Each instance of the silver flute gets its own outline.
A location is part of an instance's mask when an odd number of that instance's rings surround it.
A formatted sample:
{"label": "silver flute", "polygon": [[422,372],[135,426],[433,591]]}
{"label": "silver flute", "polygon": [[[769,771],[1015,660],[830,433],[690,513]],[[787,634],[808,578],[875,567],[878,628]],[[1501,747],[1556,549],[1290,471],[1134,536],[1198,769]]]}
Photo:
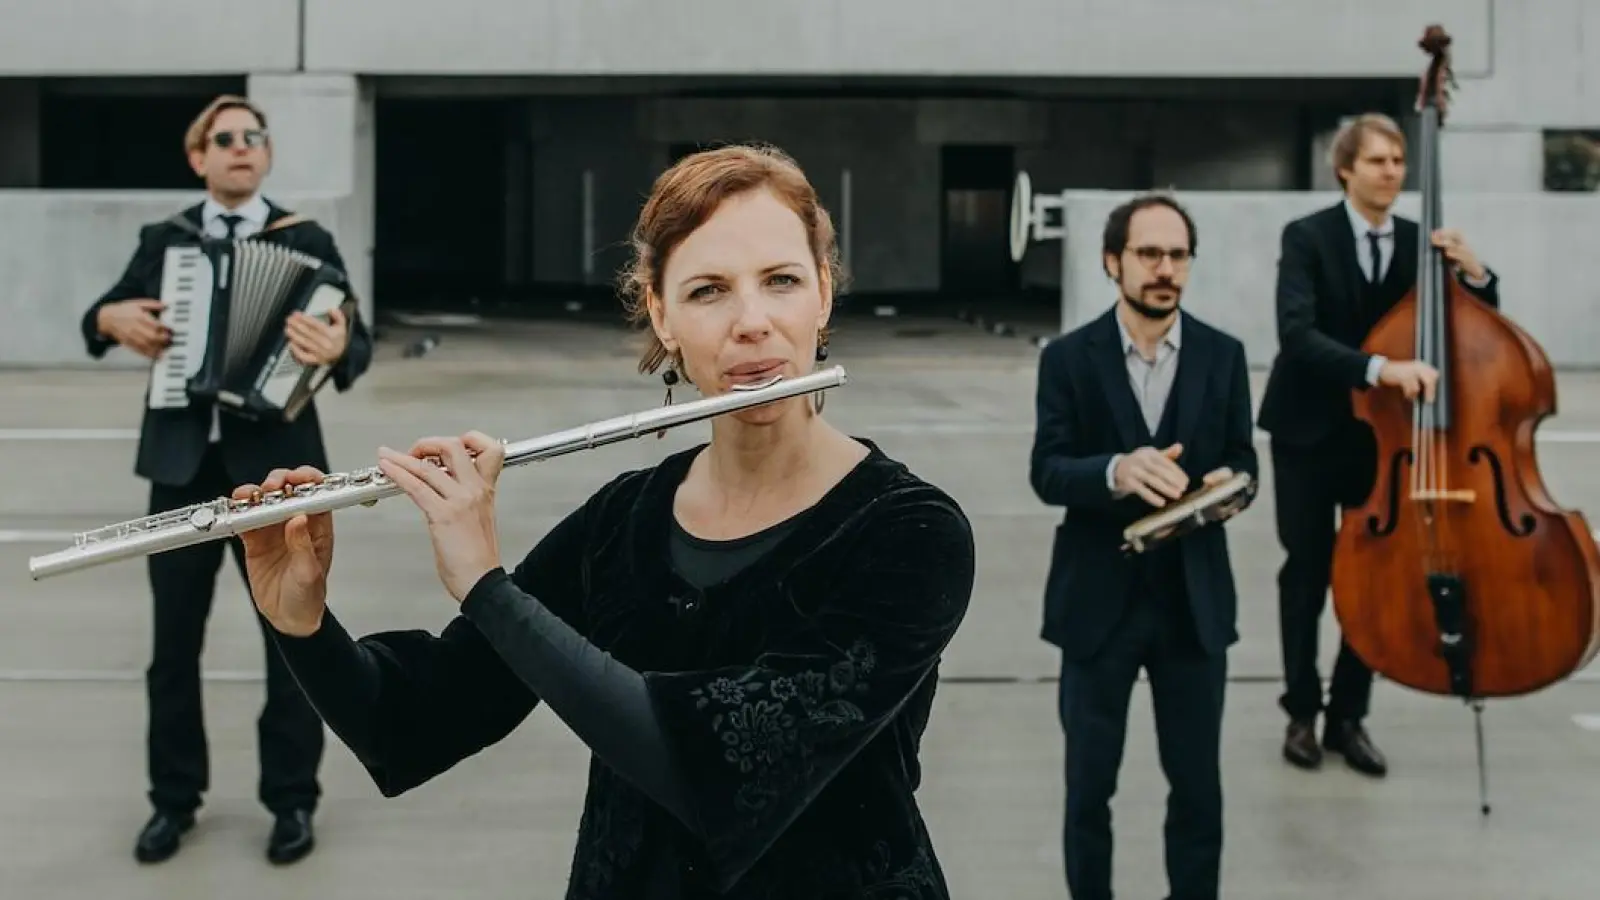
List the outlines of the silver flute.
{"label": "silver flute", "polygon": [[[30,575],[35,580],[140,556],[145,556],[230,537],[282,522],[297,516],[326,512],[357,505],[370,506],[383,499],[403,492],[375,466],[351,472],[326,474],[319,483],[293,486],[239,500],[225,497],[76,534],[72,547],[29,559]],[[732,391],[712,397],[650,409],[506,445],[503,467],[508,468],[626,440],[747,408],[842,386],[848,381],[844,367],[836,366],[791,379],[780,376],[758,385],[736,385]]]}

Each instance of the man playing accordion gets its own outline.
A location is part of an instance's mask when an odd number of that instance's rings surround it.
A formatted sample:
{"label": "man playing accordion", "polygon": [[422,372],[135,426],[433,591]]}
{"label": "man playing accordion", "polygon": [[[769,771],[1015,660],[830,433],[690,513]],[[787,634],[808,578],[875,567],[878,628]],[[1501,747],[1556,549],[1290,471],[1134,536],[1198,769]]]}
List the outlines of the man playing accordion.
{"label": "man playing accordion", "polygon": [[[122,277],[84,313],[82,328],[89,355],[98,360],[115,344],[156,362],[141,431],[134,472],[151,482],[149,512],[154,514],[227,495],[235,484],[260,481],[275,467],[305,465],[329,468],[315,406],[308,401],[296,416],[236,416],[207,397],[184,398],[182,403],[161,405],[154,401],[161,362],[195,350],[160,317],[169,248],[206,238],[224,241],[251,238],[342,274],[345,265],[328,231],[264,199],[258,191],[272,159],[265,115],[243,97],[223,96],[212,102],[191,124],[185,140],[189,162],[206,187],[206,199],[169,219],[144,226]],[[154,603],[153,656],[147,672],[149,800],[155,811],[138,836],[134,855],[142,862],[162,861],[176,852],[209,784],[209,760],[203,723],[199,660],[224,544],[212,542],[147,558]],[[321,794],[317,775],[324,743],[322,724],[269,642],[266,654],[266,702],[259,720],[259,800],[275,817],[266,853],[273,862],[288,863],[303,857],[313,846],[311,816]],[[349,303],[323,318],[293,311],[281,326],[287,349],[300,367],[330,366],[329,379],[338,390],[347,390],[369,366],[372,350],[370,334]],[[242,545],[232,540],[234,561],[243,575]],[[210,291],[210,279],[201,279],[201,292]]]}

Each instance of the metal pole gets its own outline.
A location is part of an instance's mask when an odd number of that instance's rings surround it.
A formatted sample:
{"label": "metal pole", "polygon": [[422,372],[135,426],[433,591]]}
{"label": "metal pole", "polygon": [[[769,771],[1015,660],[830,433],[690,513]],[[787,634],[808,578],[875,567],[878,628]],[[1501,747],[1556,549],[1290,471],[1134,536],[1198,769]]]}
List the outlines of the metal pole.
{"label": "metal pole", "polygon": [[840,232],[841,260],[847,270],[850,265],[852,250],[851,244],[852,228],[852,172],[848,167],[841,172]]}
{"label": "metal pole", "polygon": [[592,170],[585,169],[582,176],[582,259],[583,281],[585,285],[593,284],[594,266],[594,233],[595,229],[594,214],[594,174]]}

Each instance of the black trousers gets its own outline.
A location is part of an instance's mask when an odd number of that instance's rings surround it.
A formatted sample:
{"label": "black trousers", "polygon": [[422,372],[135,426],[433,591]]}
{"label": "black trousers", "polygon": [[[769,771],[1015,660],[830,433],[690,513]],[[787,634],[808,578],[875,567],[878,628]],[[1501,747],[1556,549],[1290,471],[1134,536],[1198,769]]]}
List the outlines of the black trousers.
{"label": "black trousers", "polygon": [[1272,444],[1277,533],[1287,557],[1279,573],[1280,640],[1286,687],[1279,704],[1292,719],[1308,720],[1325,711],[1329,720],[1361,720],[1368,714],[1373,671],[1341,640],[1325,705],[1318,663],[1320,621],[1327,605],[1338,511],[1342,505],[1358,503],[1370,489],[1373,479],[1373,452],[1370,436],[1345,436],[1313,449]]}
{"label": "black trousers", "polygon": [[[241,578],[245,573],[242,541],[215,541],[150,556],[147,563],[154,604],[153,653],[146,677],[149,712],[147,739],[149,800],[156,808],[189,812],[201,805],[201,794],[209,788],[209,758],[202,711],[200,664],[206,626],[225,549],[229,546]],[[315,808],[321,793],[317,775],[324,747],[323,725],[292,676],[266,631],[270,627],[252,605],[251,612],[262,629],[266,653],[266,703],[258,719],[259,801],[274,813]],[[192,483],[180,488],[153,483],[150,500],[151,514],[231,494],[233,485],[213,444]]]}
{"label": "black trousers", "polygon": [[1165,862],[1172,900],[1217,900],[1219,887],[1223,835],[1223,806],[1219,756],[1227,669],[1226,655],[1209,655],[1198,646],[1190,615],[1179,598],[1145,595],[1137,598],[1101,653],[1086,662],[1063,661],[1059,693],[1059,713],[1066,740],[1066,811],[1063,836],[1068,893],[1075,900],[1109,900],[1112,896],[1113,842],[1110,803],[1115,793],[1123,755],[1130,697],[1140,669],[1148,672],[1161,767],[1170,786],[1164,830]]}

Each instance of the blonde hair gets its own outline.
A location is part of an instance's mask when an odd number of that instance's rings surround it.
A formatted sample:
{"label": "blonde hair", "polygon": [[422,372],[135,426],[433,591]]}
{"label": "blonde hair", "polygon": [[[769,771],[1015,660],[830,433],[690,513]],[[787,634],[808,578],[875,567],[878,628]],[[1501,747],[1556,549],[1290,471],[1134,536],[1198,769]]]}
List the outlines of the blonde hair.
{"label": "blonde hair", "polygon": [[243,109],[249,111],[260,123],[262,130],[268,129],[266,115],[246,97],[228,94],[219,96],[210,102],[192,121],[185,134],[184,147],[186,152],[200,151],[205,149],[207,137],[220,114],[228,109]]}
{"label": "blonde hair", "polygon": [[[646,345],[637,367],[641,373],[655,372],[667,359],[667,351],[649,326],[648,295],[662,295],[662,277],[670,254],[688,235],[705,223],[725,200],[745,192],[768,188],[801,218],[818,271],[837,293],[844,276],[840,261],[835,229],[814,188],[794,160],[776,147],[758,144],[736,144],[693,153],[680,160],[657,179],[631,234],[632,259],[620,276],[618,288],[631,323],[646,328]],[[826,328],[818,338],[826,341]]]}
{"label": "blonde hair", "polygon": [[1368,134],[1378,134],[1396,143],[1404,153],[1407,144],[1404,132],[1394,119],[1384,114],[1368,112],[1358,116],[1345,123],[1335,135],[1330,150],[1330,161],[1333,171],[1341,186],[1346,183],[1340,171],[1353,168]]}

